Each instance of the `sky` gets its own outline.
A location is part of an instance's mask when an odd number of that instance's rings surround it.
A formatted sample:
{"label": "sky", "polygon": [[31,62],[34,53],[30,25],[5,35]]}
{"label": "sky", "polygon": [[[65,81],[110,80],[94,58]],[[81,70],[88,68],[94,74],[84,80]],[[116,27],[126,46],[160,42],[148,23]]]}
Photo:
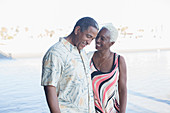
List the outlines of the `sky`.
{"label": "sky", "polygon": [[[60,28],[64,29],[61,34],[57,31],[56,35],[62,35],[60,36],[68,35],[72,30],[77,20],[85,16],[89,16],[95,19],[99,24],[108,23],[112,23],[117,28],[121,26],[128,26],[128,30],[133,29],[129,32],[142,28],[142,29],[147,29],[149,33],[151,28],[157,29],[157,26],[162,27],[163,25],[163,32],[161,32],[161,36],[165,37],[170,40],[170,18],[169,14],[170,8],[170,0],[0,0],[0,28],[5,27],[10,28],[18,26],[23,28],[28,27],[31,34],[36,36],[40,34],[45,34],[44,29],[51,29]],[[17,35],[19,37],[23,37],[23,35],[20,31],[21,36]],[[145,35],[146,38],[151,37],[150,35],[147,36]]]}
{"label": "sky", "polygon": [[57,26],[61,27],[74,26],[75,22],[80,18],[84,16],[90,16],[94,18],[99,23],[104,23],[111,22],[117,26],[120,25],[129,25],[134,26],[139,25],[159,25],[161,24],[170,25],[170,17],[168,13],[170,10],[170,0],[100,0],[45,0],[0,0],[0,26],[17,26],[15,25],[24,26],[47,27],[51,26],[52,27]]}

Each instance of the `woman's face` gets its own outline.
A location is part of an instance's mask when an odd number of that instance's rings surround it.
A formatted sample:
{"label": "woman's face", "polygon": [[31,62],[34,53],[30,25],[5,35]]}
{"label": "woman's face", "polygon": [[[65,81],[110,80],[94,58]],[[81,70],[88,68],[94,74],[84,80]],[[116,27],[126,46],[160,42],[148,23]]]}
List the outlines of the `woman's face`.
{"label": "woman's face", "polygon": [[95,40],[96,45],[96,49],[99,50],[103,50],[110,49],[111,44],[112,45],[110,41],[110,30],[109,32],[106,28],[102,28],[99,32]]}

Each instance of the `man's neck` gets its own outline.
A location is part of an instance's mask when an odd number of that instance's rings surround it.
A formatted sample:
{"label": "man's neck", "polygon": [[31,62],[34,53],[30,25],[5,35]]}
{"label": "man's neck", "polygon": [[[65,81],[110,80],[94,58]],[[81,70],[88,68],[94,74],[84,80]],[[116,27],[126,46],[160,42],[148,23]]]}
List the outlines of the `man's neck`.
{"label": "man's neck", "polygon": [[[75,41],[74,43],[75,39],[74,41],[74,36],[75,35],[72,34],[68,35],[65,39],[69,42],[74,46],[76,46]],[[78,48],[78,50],[80,54],[80,50]]]}
{"label": "man's neck", "polygon": [[70,42],[74,47],[75,45],[73,39],[73,35],[71,34],[69,35],[65,38],[68,42]]}

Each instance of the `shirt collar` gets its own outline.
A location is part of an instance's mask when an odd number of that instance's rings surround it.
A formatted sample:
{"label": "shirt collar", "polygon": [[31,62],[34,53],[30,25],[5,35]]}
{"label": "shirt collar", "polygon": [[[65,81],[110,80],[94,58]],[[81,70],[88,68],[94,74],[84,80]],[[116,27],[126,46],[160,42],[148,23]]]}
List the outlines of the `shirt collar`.
{"label": "shirt collar", "polygon": [[74,50],[78,51],[77,47],[73,45],[65,39],[65,36],[64,38],[62,37],[58,40],[71,52]]}
{"label": "shirt collar", "polygon": [[[60,37],[59,41],[71,52],[73,51],[77,51],[78,53],[78,51],[77,47],[73,45],[64,38],[66,37]],[[85,52],[83,48],[81,51],[80,49],[80,53]]]}
{"label": "shirt collar", "polygon": [[88,60],[86,53],[84,49],[80,50],[80,54],[78,51],[77,47],[73,45],[64,38],[62,36],[59,40],[67,49],[69,51],[72,53],[78,55],[79,53],[81,57],[84,65],[85,67],[86,75],[89,71],[88,68],[89,66],[88,67],[89,63],[87,62]]}

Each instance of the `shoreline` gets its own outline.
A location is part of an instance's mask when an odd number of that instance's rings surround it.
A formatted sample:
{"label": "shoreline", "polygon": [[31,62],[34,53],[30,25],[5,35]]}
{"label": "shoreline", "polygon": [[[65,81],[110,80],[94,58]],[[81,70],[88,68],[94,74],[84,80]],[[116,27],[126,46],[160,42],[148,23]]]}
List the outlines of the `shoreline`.
{"label": "shoreline", "polygon": [[[11,59],[26,58],[44,58],[42,57],[46,54],[42,52],[43,53],[13,53],[11,54],[10,52],[10,55],[7,55],[6,58],[1,58],[4,59]],[[148,49],[134,49],[120,50],[114,50],[115,52],[122,53],[133,53],[148,52],[154,52],[169,51],[170,49],[170,48],[152,48]],[[1,51],[0,54],[1,56]]]}
{"label": "shoreline", "polygon": [[[26,39],[8,40],[3,40],[0,44],[0,56],[6,56],[8,58],[12,57],[13,59],[20,58],[26,58],[39,57],[43,57],[47,50],[58,41],[59,38],[45,38],[43,39]],[[166,39],[153,39],[147,38],[149,39],[121,39],[117,40],[115,44],[111,47],[111,50],[116,52],[123,53],[142,52],[156,51],[157,52],[170,50],[170,44],[169,46],[170,40]],[[95,51],[95,44],[94,40],[91,44],[86,47],[85,48],[86,52],[93,51]],[[1,57],[0,58],[1,60]]]}
{"label": "shoreline", "polygon": [[122,50],[117,50],[117,52],[127,53],[140,52],[147,52],[156,51],[154,52],[166,51],[170,50],[170,46],[169,48],[155,48],[141,49],[136,49]]}

